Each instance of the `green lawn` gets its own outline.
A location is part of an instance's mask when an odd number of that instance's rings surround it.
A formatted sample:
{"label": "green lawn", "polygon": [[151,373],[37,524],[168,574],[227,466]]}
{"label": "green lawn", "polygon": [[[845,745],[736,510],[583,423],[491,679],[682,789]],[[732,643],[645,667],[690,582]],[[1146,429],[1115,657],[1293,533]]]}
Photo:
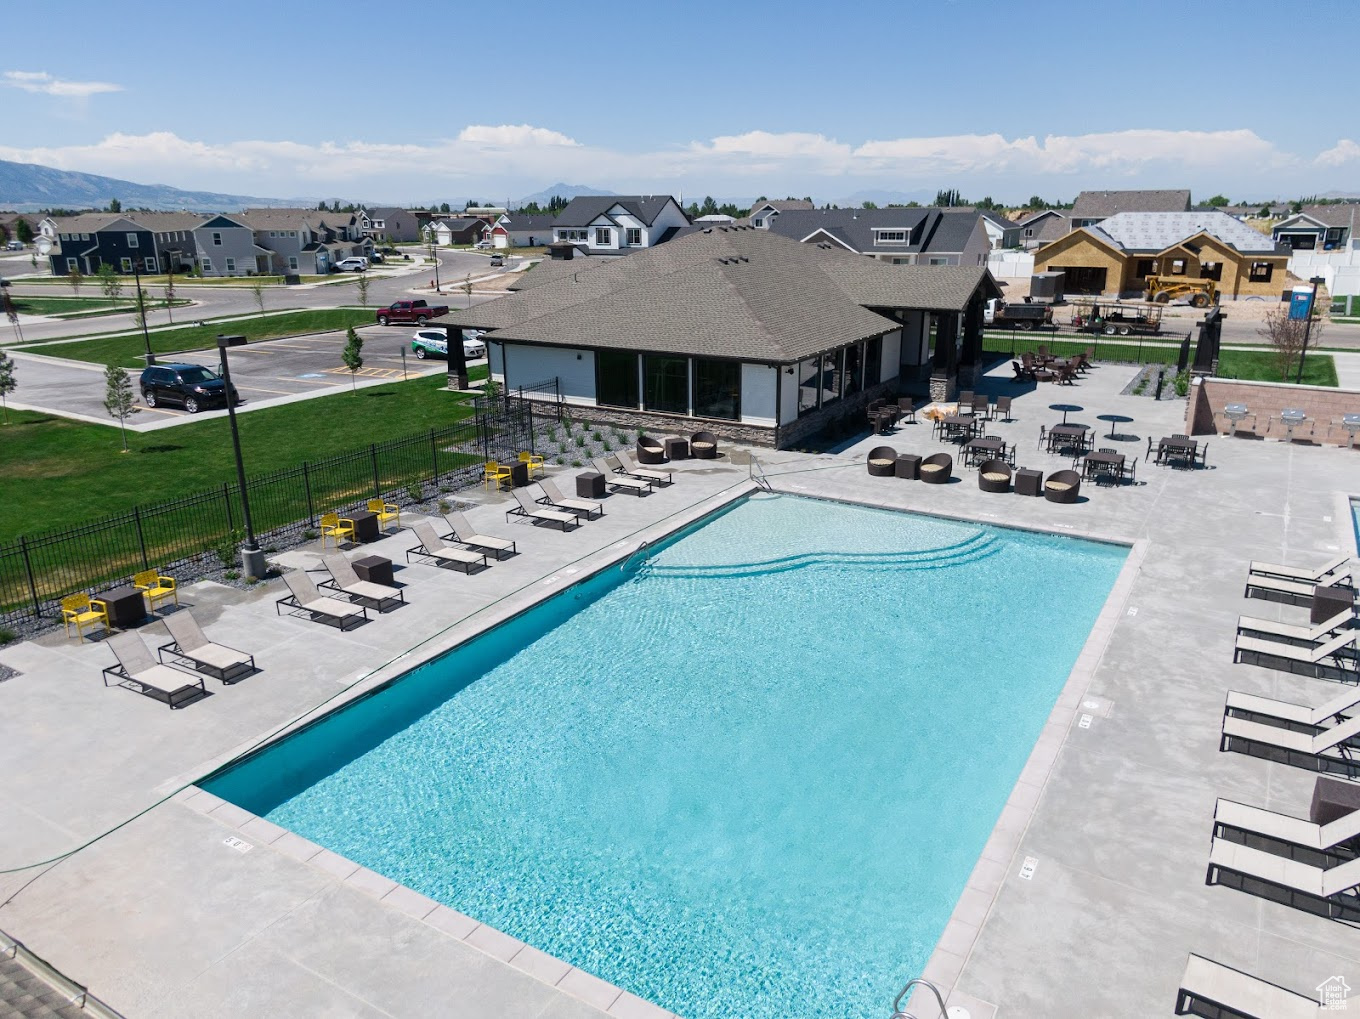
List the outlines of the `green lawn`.
{"label": "green lawn", "polygon": [[[208,321],[202,326],[190,326],[150,332],[152,350],[159,355],[182,351],[215,348],[217,335],[224,332],[243,335],[252,341],[279,338],[303,333],[341,329],[351,325],[368,325],[374,322],[374,311],[361,309],[326,309],[303,311],[225,322]],[[140,334],[40,344],[23,347],[29,352],[104,364],[116,363],[124,367],[143,367],[145,342]]]}
{"label": "green lawn", "polygon": [[[147,433],[128,433],[131,452],[124,455],[117,425],[103,426],[11,409],[9,426],[0,425],[0,472],[16,490],[14,498],[0,500],[0,541],[14,541],[19,535],[74,526],[105,515],[234,482],[234,465],[228,421],[219,417]],[[471,415],[470,397],[448,392],[444,375],[327,396],[241,414],[238,418],[244,460],[250,476],[268,473],[458,421]],[[472,368],[473,379],[486,378],[485,366]]]}
{"label": "green lawn", "polygon": [[[121,299],[114,301],[107,298],[45,297],[20,296],[13,299],[14,308],[20,313],[47,316],[80,317],[132,312],[136,307],[136,300]],[[165,302],[160,299],[153,299],[148,296],[144,299],[147,310],[164,310]],[[176,299],[174,306],[178,307],[192,303],[186,299]]]}
{"label": "green lawn", "polygon": [[[1277,382],[1283,381],[1273,352],[1261,351],[1225,350],[1221,353],[1218,376],[1222,378]],[[1305,359],[1302,384],[1337,388],[1338,382],[1334,358],[1326,354],[1309,353]],[[1291,383],[1295,381],[1296,368],[1290,371],[1287,381]]]}

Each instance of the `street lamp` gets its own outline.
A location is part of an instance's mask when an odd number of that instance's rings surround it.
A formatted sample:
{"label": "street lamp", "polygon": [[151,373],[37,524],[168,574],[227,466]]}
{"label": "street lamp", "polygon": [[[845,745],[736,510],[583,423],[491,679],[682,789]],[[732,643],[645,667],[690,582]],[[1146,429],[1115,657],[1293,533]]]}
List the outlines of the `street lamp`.
{"label": "street lamp", "polygon": [[439,265],[436,247],[435,234],[432,229],[429,234],[431,256],[434,263],[435,279],[435,287],[437,293],[442,294],[442,291],[439,279]]}
{"label": "street lamp", "polygon": [[147,368],[155,363],[155,358],[151,348],[147,326],[146,315],[140,278],[140,272],[139,261],[137,257],[133,257],[131,261],[133,265],[140,321],[145,343],[145,352],[144,357]]}
{"label": "street lamp", "polygon": [[263,579],[266,569],[264,554],[256,540],[249,506],[247,488],[235,411],[227,349],[231,347],[245,345],[248,339],[242,335],[227,335],[219,334],[216,339],[220,355],[224,387],[246,534],[246,539],[241,549],[243,573],[247,577]]}
{"label": "street lamp", "polygon": [[1325,282],[1324,278],[1315,276],[1310,279],[1312,289],[1307,318],[1305,322],[1305,329],[1296,376],[1296,384],[1301,384],[1304,361],[1306,355],[1316,301],[1318,287]]}

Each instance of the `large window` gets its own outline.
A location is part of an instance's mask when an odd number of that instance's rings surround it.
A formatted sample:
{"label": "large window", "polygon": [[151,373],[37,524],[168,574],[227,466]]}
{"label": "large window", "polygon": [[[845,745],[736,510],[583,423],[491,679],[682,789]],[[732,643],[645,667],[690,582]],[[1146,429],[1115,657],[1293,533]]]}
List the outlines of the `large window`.
{"label": "large window", "polygon": [[133,272],[132,261],[129,257],[122,257],[120,260],[121,272],[125,273],[129,273]]}
{"label": "large window", "polygon": [[147,257],[144,261],[146,271],[153,274],[158,272],[159,266],[156,258],[152,257]]}
{"label": "large window", "polygon": [[890,230],[880,229],[875,231],[874,236],[875,244],[894,243],[905,243],[907,239],[906,230]]}
{"label": "large window", "polygon": [[1253,282],[1270,282],[1273,272],[1273,263],[1257,261],[1250,264],[1249,280]]}
{"label": "large window", "polygon": [[1199,275],[1201,279],[1208,279],[1216,281],[1221,281],[1223,267],[1221,262],[1203,262],[1200,267],[1200,271]]}
{"label": "large window", "polygon": [[595,244],[599,246],[611,246],[613,242],[613,236],[612,229],[604,227],[597,227],[595,230]]}
{"label": "large window", "polygon": [[636,409],[639,403],[638,382],[638,359],[636,354],[629,352],[601,350],[596,352],[596,366],[597,370],[596,391],[598,404]]}
{"label": "large window", "polygon": [[139,246],[139,239],[137,233],[127,233],[126,236],[127,246],[130,248],[135,248]]}
{"label": "large window", "polygon": [[627,243],[630,246],[640,246],[642,243],[642,230],[639,228],[628,228],[626,233]]}
{"label": "large window", "polygon": [[1138,279],[1142,279],[1155,274],[1155,263],[1153,259],[1137,259],[1134,276]]}
{"label": "large window", "polygon": [[658,355],[644,355],[644,406],[646,410],[679,414],[686,414],[688,410],[688,358]]}
{"label": "large window", "polygon": [[739,420],[741,415],[740,401],[741,389],[741,366],[740,362],[696,359],[694,363],[694,394],[693,407],[695,416]]}

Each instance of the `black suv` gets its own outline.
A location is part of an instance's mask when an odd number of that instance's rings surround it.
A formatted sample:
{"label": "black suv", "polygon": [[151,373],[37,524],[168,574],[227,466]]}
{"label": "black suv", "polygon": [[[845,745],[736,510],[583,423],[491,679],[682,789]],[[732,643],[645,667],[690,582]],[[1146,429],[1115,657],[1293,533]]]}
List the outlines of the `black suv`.
{"label": "black suv", "polygon": [[[155,407],[162,404],[182,406],[190,415],[213,405],[225,405],[225,384],[220,377],[207,368],[196,364],[179,363],[151,366],[144,370],[140,378],[141,396],[148,407]],[[233,385],[232,390],[233,402],[239,404],[239,395]]]}

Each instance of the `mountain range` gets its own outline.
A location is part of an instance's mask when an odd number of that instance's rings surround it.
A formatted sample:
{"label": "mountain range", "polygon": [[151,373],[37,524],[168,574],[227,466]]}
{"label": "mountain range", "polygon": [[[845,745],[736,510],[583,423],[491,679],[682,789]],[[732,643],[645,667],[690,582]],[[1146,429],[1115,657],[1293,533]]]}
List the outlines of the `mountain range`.
{"label": "mountain range", "polygon": [[559,182],[533,194],[527,195],[518,200],[520,206],[536,203],[544,208],[555,195],[568,199],[580,196],[599,196],[613,194],[618,192],[600,190],[588,186],[567,184]]}
{"label": "mountain range", "polygon": [[162,210],[221,211],[239,210],[249,206],[279,206],[304,200],[285,201],[250,196],[187,190],[156,184],[148,185],[97,175],[57,169],[40,165],[0,160],[0,207],[21,211],[32,211],[43,208],[104,208],[115,198],[126,208],[146,208]]}

